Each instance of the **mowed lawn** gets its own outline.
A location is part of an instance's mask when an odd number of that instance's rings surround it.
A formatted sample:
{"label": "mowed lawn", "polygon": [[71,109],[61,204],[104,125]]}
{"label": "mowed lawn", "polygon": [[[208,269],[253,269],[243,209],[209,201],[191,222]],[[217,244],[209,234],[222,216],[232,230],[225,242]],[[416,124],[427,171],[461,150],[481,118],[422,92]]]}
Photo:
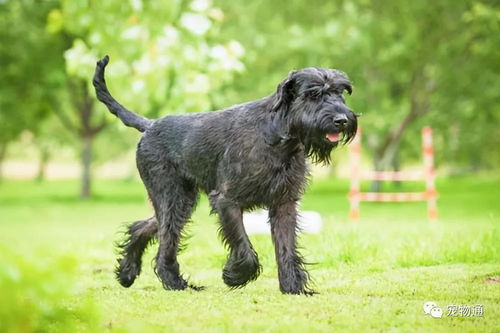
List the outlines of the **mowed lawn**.
{"label": "mowed lawn", "polygon": [[[250,236],[263,266],[263,272],[257,281],[242,289],[231,291],[221,281],[221,270],[225,262],[226,252],[218,239],[216,216],[210,216],[206,198],[202,197],[190,225],[187,249],[180,255],[181,269],[193,283],[206,286],[205,291],[164,291],[152,270],[152,260],[157,247],[153,245],[145,256],[142,275],[130,289],[122,288],[113,278],[115,259],[113,242],[119,239],[124,223],[151,216],[152,212],[141,184],[136,181],[94,181],[94,199],[83,202],[74,197],[79,185],[76,181],[42,183],[6,181],[0,184],[0,331],[97,331],[230,332],[239,331],[298,332],[333,331],[474,332],[498,331],[500,324],[500,274],[500,181],[482,177],[442,179],[438,183],[440,220],[434,224],[426,221],[425,203],[363,203],[361,209],[362,219],[354,226],[348,222],[347,180],[313,180],[301,205],[302,209],[319,211],[323,217],[324,229],[321,234],[300,236],[302,251],[307,261],[316,263],[309,267],[317,295],[312,297],[283,295],[279,292],[274,252],[269,235]],[[483,307],[483,316],[447,316],[449,305]],[[438,319],[424,315],[422,308],[425,301],[433,301],[443,309],[443,317]],[[423,185],[409,184],[403,190],[421,190]]]}

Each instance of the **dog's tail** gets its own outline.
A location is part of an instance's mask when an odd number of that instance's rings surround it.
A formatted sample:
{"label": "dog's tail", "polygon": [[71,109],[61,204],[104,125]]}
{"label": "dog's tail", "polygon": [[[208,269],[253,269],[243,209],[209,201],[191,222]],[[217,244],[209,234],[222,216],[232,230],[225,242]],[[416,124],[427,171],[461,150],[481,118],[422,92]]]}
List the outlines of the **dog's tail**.
{"label": "dog's tail", "polygon": [[106,105],[110,112],[116,116],[127,126],[133,127],[142,132],[146,131],[153,123],[154,121],[138,115],[127,109],[115,100],[111,95],[106,85],[104,74],[105,68],[109,61],[109,57],[107,56],[98,61],[93,79],[93,84],[95,88],[97,97],[100,101]]}
{"label": "dog's tail", "polygon": [[134,222],[127,227],[125,239],[121,242],[116,244],[119,250],[118,265],[115,270],[116,277],[122,286],[126,287],[130,287],[141,272],[142,260],[142,256],[145,250],[157,237],[158,227],[158,223],[156,217],[151,217],[151,218]]}

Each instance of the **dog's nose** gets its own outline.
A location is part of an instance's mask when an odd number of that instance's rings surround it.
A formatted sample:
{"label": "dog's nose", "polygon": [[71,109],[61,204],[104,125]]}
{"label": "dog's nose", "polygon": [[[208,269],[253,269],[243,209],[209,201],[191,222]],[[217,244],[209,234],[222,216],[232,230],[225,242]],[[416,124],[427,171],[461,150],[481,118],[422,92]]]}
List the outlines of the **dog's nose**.
{"label": "dog's nose", "polygon": [[338,127],[343,127],[347,124],[348,120],[347,116],[344,114],[339,114],[335,116],[333,120],[334,124]]}

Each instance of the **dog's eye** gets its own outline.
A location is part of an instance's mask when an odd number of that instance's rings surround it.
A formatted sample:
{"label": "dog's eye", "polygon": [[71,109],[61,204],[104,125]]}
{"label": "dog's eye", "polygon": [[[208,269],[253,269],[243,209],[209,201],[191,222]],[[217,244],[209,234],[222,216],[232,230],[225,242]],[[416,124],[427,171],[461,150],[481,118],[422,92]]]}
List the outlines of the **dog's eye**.
{"label": "dog's eye", "polygon": [[318,92],[314,92],[311,94],[311,98],[314,99],[319,99],[321,96],[322,95],[321,92],[317,91]]}
{"label": "dog's eye", "polygon": [[319,91],[315,89],[312,89],[308,91],[307,94],[306,94],[309,99],[316,100],[320,98],[322,94],[321,91]]}

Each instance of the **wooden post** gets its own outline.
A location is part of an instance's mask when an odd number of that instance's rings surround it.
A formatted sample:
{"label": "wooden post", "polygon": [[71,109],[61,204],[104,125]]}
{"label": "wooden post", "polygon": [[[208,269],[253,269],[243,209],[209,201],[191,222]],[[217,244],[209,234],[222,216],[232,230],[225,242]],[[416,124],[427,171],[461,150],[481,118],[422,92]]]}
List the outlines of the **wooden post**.
{"label": "wooden post", "polygon": [[350,218],[351,222],[355,222],[359,220],[360,214],[360,193],[361,171],[360,169],[361,165],[361,129],[359,126],[355,137],[350,146],[350,155],[351,177],[351,183],[349,196],[350,200]]}
{"label": "wooden post", "polygon": [[437,195],[435,185],[434,157],[434,153],[432,143],[432,130],[428,125],[422,129],[422,144],[424,167],[424,176],[426,184],[426,193],[427,205],[428,217],[429,221],[437,221]]}
{"label": "wooden post", "polygon": [[[423,170],[410,172],[400,171],[372,171],[361,173],[361,130],[359,127],[357,134],[350,147],[351,184],[349,193],[350,207],[350,218],[351,222],[355,222],[359,220],[360,214],[360,201],[379,202],[396,202],[419,201],[427,201],[427,213],[429,221],[437,221],[437,193],[435,185],[434,154],[432,144],[432,129],[427,126],[422,129],[422,142]],[[360,192],[361,179],[385,181],[393,180],[402,181],[425,181],[426,185],[426,191],[406,193],[402,192],[389,193],[369,192]]]}

